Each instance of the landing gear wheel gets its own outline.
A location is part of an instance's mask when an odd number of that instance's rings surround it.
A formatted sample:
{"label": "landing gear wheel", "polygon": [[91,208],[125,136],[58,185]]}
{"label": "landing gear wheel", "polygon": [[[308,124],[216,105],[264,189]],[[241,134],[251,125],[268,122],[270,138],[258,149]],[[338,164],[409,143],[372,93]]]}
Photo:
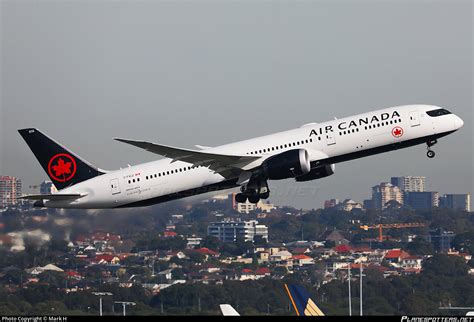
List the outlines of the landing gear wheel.
{"label": "landing gear wheel", "polygon": [[235,195],[235,201],[238,203],[245,203],[247,199],[247,198],[244,194],[240,193],[239,193]]}
{"label": "landing gear wheel", "polygon": [[266,192],[259,195],[260,199],[268,199],[270,195],[270,193],[268,192]]}
{"label": "landing gear wheel", "polygon": [[248,199],[250,203],[254,203],[255,204],[259,202],[260,201],[260,197],[256,195],[251,195],[253,196],[249,196]]}
{"label": "landing gear wheel", "polygon": [[435,156],[435,152],[431,150],[428,150],[427,153],[427,157],[430,158],[434,158]]}

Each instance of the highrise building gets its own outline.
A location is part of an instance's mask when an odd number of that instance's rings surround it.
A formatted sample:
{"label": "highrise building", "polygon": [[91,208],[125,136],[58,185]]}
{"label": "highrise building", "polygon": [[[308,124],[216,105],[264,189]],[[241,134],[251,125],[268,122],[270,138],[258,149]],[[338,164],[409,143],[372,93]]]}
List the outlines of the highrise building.
{"label": "highrise building", "polygon": [[52,194],[57,192],[58,191],[57,189],[51,181],[45,181],[40,184],[40,194]]}
{"label": "highrise building", "polygon": [[470,211],[470,194],[445,194],[444,196],[440,198],[440,200],[439,207],[444,208],[453,209],[457,210]]}
{"label": "highrise building", "polygon": [[404,203],[402,190],[397,186],[392,185],[391,183],[384,182],[379,185],[372,187],[372,193],[373,207],[376,209],[386,209],[388,201],[393,201],[398,203],[402,206]]}
{"label": "highrise building", "polygon": [[391,180],[391,184],[395,186],[399,187],[400,190],[407,192],[425,192],[426,177],[420,176],[405,176],[403,177],[392,177]]}
{"label": "highrise building", "polygon": [[439,192],[405,192],[404,197],[404,205],[411,208],[415,210],[430,210],[434,208],[439,206]]}
{"label": "highrise building", "polygon": [[0,208],[5,208],[11,206],[15,206],[19,201],[22,193],[22,189],[21,180],[17,178],[10,176],[0,176]]}
{"label": "highrise building", "polygon": [[225,242],[234,242],[240,238],[245,241],[254,241],[255,236],[260,236],[264,239],[268,241],[268,227],[265,225],[259,225],[258,221],[254,220],[246,221],[239,221],[226,220],[219,222],[211,222],[208,228],[208,235],[216,237],[221,240]]}

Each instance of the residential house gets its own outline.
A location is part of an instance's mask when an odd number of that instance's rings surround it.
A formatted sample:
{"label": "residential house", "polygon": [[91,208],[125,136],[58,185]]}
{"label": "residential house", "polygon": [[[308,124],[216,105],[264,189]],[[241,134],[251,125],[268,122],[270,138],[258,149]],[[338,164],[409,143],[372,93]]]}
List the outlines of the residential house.
{"label": "residential house", "polygon": [[298,254],[300,255],[296,255],[292,256],[293,264],[293,265],[300,266],[312,265],[314,264],[314,260],[313,258],[303,254]]}

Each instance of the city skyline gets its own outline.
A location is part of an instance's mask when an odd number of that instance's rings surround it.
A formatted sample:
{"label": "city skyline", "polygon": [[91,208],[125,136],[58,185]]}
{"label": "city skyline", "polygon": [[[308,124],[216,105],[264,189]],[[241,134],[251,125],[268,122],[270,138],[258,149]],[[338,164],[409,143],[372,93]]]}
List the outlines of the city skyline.
{"label": "city skyline", "polygon": [[114,169],[156,159],[154,155],[114,143],[111,138],[117,136],[148,140],[188,148],[196,144],[213,146],[296,127],[309,122],[318,122],[400,104],[427,103],[447,107],[467,122],[460,132],[441,140],[435,147],[437,158],[428,161],[423,146],[338,164],[334,176],[307,183],[296,183],[292,180],[270,181],[271,201],[276,204],[287,204],[300,208],[320,208],[326,198],[346,195],[359,201],[370,195],[369,187],[389,175],[421,175],[431,178],[426,189],[454,193],[473,192],[472,163],[472,54],[471,2],[458,1],[448,4],[419,2],[398,4],[390,3],[333,3],[327,2],[272,5],[268,4],[235,4],[229,5],[148,3],[144,4],[108,3],[69,4],[3,1],[2,6],[1,105],[0,173],[21,178],[26,186],[40,183],[46,176],[16,131],[19,127],[36,126],[101,168]]}
{"label": "city skyline", "polygon": [[[419,210],[428,210],[434,207],[445,208],[454,208],[454,205],[460,202],[465,206],[468,212],[471,208],[471,192],[457,193],[435,190],[429,191],[425,189],[427,178],[422,176],[413,176],[399,177],[390,177],[390,182],[384,180],[368,189],[373,191],[368,199],[358,200],[349,196],[340,199],[334,196],[329,199],[324,200],[323,204],[311,209],[325,209],[337,206],[343,206],[343,211],[350,211],[355,208],[359,208],[363,210],[374,209],[385,209],[387,201],[395,201],[403,207],[408,206],[413,206]],[[253,204],[248,201],[244,203],[237,203],[235,200],[235,192],[225,193],[232,190],[224,190],[224,193],[211,192],[202,196],[196,196],[190,197],[196,200],[204,199],[204,201],[209,199],[218,200],[230,200],[233,209],[240,213],[244,213],[248,214],[252,211],[259,209],[263,213],[268,212],[279,207],[292,206],[287,204],[281,204],[275,205],[268,200]],[[8,176],[0,176],[0,205],[7,206],[10,204],[5,200],[12,200],[9,192],[5,187],[13,186],[8,182],[15,181],[19,189],[15,187],[17,196],[13,198],[13,205],[17,204],[20,195],[26,193],[21,189],[26,186],[19,178]],[[39,193],[44,194],[56,193],[58,191],[52,182],[48,180],[44,180],[40,184],[30,185],[28,190],[35,194]],[[458,198],[465,198],[466,202],[462,201]]]}

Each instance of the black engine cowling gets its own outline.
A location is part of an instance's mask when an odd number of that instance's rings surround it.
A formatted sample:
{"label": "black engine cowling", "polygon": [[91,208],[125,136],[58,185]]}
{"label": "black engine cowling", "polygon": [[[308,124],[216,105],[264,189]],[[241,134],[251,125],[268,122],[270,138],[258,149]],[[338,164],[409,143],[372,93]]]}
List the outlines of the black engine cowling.
{"label": "black engine cowling", "polygon": [[310,172],[311,168],[310,163],[308,156],[308,152],[304,149],[294,149],[296,150],[291,150],[272,156],[265,160],[262,164],[262,168],[264,172],[268,179],[274,180],[285,179],[299,176],[304,175]]}
{"label": "black engine cowling", "polygon": [[327,165],[314,168],[309,173],[299,176],[295,177],[296,181],[300,182],[313,180],[326,177],[331,175],[334,174],[334,170],[335,168],[334,164],[330,164],[332,165]]}

